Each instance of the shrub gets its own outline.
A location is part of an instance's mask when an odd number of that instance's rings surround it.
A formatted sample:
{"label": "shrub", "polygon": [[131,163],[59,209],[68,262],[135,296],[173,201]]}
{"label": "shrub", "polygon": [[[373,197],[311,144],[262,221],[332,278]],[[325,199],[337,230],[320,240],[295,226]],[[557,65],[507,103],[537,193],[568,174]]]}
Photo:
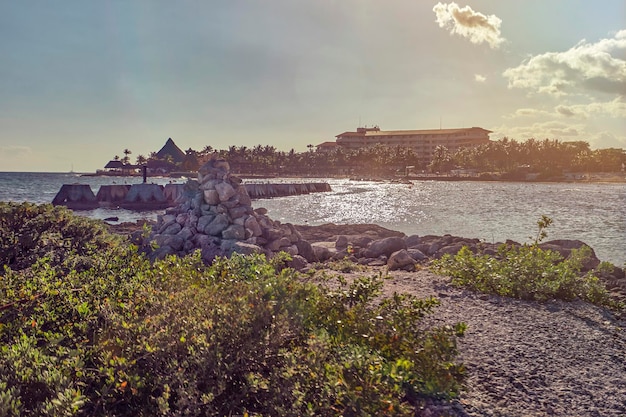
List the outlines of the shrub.
{"label": "shrub", "polygon": [[[335,290],[303,282],[293,270],[284,268],[284,256],[267,261],[262,255],[219,258],[210,266],[203,264],[199,253],[183,258],[170,257],[151,264],[130,245],[116,245],[97,232],[99,225],[88,222],[84,225],[97,230],[81,232],[109,245],[106,251],[92,251],[88,268],[60,268],[48,258],[42,258],[23,270],[6,269],[0,281],[0,415],[92,415],[96,416],[213,415],[414,415],[419,402],[426,396],[450,398],[460,391],[464,368],[455,362],[457,336],[463,334],[463,325],[426,328],[422,319],[438,304],[435,299],[419,300],[403,294],[378,302],[381,277],[360,278],[351,284],[342,281]],[[97,247],[97,243],[85,240],[84,248]],[[76,252],[68,251],[69,258],[80,256]],[[75,245],[68,236],[68,247]]]}
{"label": "shrub", "polygon": [[582,273],[583,262],[591,255],[590,248],[586,246],[572,252],[566,260],[557,252],[540,249],[537,243],[547,236],[545,230],[553,221],[544,216],[538,223],[539,229],[533,244],[526,244],[519,246],[501,245],[495,256],[475,254],[467,247],[463,247],[455,256],[448,254],[433,262],[431,266],[434,272],[452,277],[453,284],[482,292],[529,300],[543,301],[554,298],[568,300],[579,298],[597,304],[609,304],[609,296],[605,286],[592,272]]}
{"label": "shrub", "polygon": [[0,202],[0,263],[16,270],[27,268],[41,258],[47,257],[52,265],[60,265],[71,257],[74,266],[88,268],[91,260],[91,256],[106,249],[115,244],[115,237],[107,233],[106,227],[102,222],[74,215],[71,211],[64,207],[56,207],[48,204],[38,205],[31,203],[12,203]]}

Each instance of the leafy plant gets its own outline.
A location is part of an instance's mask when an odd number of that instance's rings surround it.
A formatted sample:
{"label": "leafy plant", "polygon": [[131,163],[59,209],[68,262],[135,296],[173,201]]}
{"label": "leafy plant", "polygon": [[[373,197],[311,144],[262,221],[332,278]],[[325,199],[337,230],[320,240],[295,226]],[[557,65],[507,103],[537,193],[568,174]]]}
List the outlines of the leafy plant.
{"label": "leafy plant", "polygon": [[[464,367],[456,362],[456,338],[463,334],[463,325],[427,327],[422,320],[438,303],[433,299],[421,300],[401,294],[386,300],[380,300],[381,277],[367,277],[326,287],[307,283],[293,270],[284,267],[284,255],[268,260],[262,255],[217,258],[212,265],[204,265],[199,253],[183,258],[171,257],[151,263],[133,246],[100,232],[101,226],[62,212],[60,225],[47,216],[52,208],[15,206],[14,211],[30,210],[42,227],[12,218],[2,227],[36,231],[41,236],[66,229],[63,224],[81,224],[86,230],[76,230],[42,252],[42,244],[20,246],[11,262],[0,279],[0,415],[176,416],[181,415],[414,415],[423,397],[449,398],[458,394],[463,378]],[[34,252],[48,254],[35,260]]]}
{"label": "leafy plant", "polygon": [[597,304],[609,304],[609,296],[605,287],[593,272],[582,273],[583,262],[592,254],[590,248],[584,247],[573,251],[566,260],[557,252],[541,249],[537,244],[547,236],[545,229],[553,222],[550,218],[543,216],[538,223],[538,233],[533,243],[519,246],[501,245],[495,256],[475,254],[467,247],[463,247],[456,255],[446,255],[432,264],[432,269],[439,274],[451,276],[453,284],[482,292],[507,296],[529,300],[543,301],[554,298],[569,300],[579,298]]}

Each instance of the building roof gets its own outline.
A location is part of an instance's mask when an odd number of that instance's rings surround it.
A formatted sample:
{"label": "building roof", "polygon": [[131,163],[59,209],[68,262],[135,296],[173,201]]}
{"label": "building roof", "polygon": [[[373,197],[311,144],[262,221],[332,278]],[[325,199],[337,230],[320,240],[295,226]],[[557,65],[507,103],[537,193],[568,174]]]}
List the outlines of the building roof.
{"label": "building roof", "polygon": [[120,169],[124,168],[124,164],[119,160],[111,160],[106,164],[104,168],[107,169]]}
{"label": "building roof", "polygon": [[391,131],[369,130],[365,132],[345,132],[338,135],[335,137],[346,137],[355,136],[364,137],[387,136],[423,135],[440,135],[453,134],[462,131],[466,131],[477,130],[490,133],[493,132],[479,127],[472,127],[470,128],[437,129],[419,130],[397,130]]}
{"label": "building roof", "polygon": [[326,142],[321,143],[317,145],[315,146],[317,147],[335,147],[339,145],[336,142],[332,141],[328,141]]}
{"label": "building roof", "polygon": [[164,146],[156,154],[159,159],[165,159],[169,155],[174,163],[182,163],[186,156],[186,155],[174,142],[171,138],[168,138]]}

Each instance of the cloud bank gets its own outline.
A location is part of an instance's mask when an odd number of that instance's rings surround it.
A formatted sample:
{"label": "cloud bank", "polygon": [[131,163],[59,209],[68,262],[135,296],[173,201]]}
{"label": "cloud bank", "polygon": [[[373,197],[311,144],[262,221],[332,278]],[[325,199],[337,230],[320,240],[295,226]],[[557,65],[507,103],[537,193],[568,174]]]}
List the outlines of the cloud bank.
{"label": "cloud bank", "polygon": [[549,52],[532,57],[517,67],[504,70],[503,77],[508,78],[509,88],[522,88],[541,93],[546,93],[557,96],[587,93],[604,93],[626,97],[626,60],[620,59],[618,55],[624,56],[626,49],[626,30],[620,30],[613,38],[603,39],[595,43],[590,43],[583,40],[565,52]]}
{"label": "cloud bank", "polygon": [[451,34],[456,34],[468,39],[472,43],[477,44],[488,43],[492,49],[498,48],[505,40],[501,35],[500,31],[501,19],[494,15],[485,16],[484,14],[474,11],[468,6],[461,8],[455,3],[444,4],[440,2],[432,8],[436,15],[436,21],[440,27],[448,29]]}

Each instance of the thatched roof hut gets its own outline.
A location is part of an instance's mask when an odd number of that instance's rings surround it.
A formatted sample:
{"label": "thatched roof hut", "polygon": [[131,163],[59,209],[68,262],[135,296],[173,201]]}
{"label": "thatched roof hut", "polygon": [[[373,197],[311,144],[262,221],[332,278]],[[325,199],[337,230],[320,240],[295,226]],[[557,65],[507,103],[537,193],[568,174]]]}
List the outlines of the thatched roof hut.
{"label": "thatched roof hut", "polygon": [[183,162],[186,156],[186,155],[174,142],[171,138],[168,138],[164,146],[156,154],[159,159],[166,159],[167,156],[170,156],[172,161],[176,164],[179,164]]}

